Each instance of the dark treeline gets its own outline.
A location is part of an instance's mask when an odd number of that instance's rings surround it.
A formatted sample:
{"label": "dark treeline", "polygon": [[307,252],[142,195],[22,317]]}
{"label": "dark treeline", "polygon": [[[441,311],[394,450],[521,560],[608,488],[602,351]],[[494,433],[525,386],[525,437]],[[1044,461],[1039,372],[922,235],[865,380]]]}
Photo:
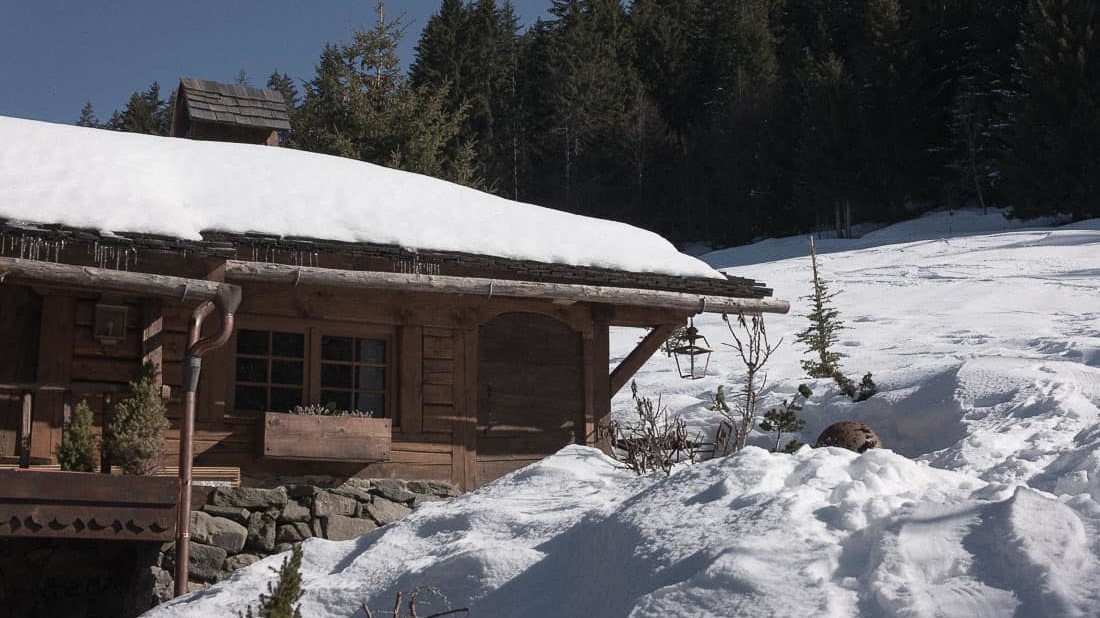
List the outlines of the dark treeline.
{"label": "dark treeline", "polygon": [[[297,87],[286,74],[274,73],[266,85],[282,90],[293,110],[289,146],[356,158],[446,178],[520,200],[641,225],[675,238],[727,243],[832,226],[838,205],[847,205],[856,221],[890,221],[930,206],[1009,206],[1022,218],[1065,211],[1078,219],[1100,215],[1096,194],[1100,186],[1100,53],[1095,37],[1100,15],[1092,0],[638,0],[552,0],[548,16],[521,33],[512,5],[495,0],[444,0],[421,34],[409,72],[402,72],[395,51],[403,29],[384,18],[349,42],[324,47],[313,79]],[[154,132],[165,126],[156,84],[105,123],[113,128]],[[95,123],[90,106],[81,117]]]}

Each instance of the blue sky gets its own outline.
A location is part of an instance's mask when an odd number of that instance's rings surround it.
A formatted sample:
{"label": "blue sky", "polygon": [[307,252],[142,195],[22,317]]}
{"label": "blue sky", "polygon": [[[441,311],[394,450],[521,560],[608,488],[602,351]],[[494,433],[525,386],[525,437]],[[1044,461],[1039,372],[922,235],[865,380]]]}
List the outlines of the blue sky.
{"label": "blue sky", "polygon": [[[132,91],[145,89],[158,80],[166,97],[182,76],[233,82],[242,68],[255,85],[262,85],[274,69],[287,73],[297,81],[310,79],[324,43],[350,40],[352,32],[373,24],[375,0],[192,0],[184,3],[153,0],[83,1],[73,0],[0,0],[0,115],[74,124],[85,101],[91,101],[101,121],[123,105]],[[406,65],[412,60],[417,39],[428,17],[439,9],[439,0],[386,1],[386,15],[402,16],[407,28],[400,52]],[[550,0],[513,0],[522,25],[530,25],[549,8]]]}

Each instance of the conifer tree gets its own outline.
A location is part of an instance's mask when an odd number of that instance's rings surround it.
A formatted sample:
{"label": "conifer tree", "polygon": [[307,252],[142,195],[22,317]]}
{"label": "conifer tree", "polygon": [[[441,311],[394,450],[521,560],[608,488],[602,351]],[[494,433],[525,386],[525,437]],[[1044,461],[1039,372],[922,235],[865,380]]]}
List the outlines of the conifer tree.
{"label": "conifer tree", "polygon": [[62,470],[71,471],[90,472],[94,471],[95,463],[96,440],[92,432],[93,414],[86,401],[81,401],[72,412],[70,419],[63,429],[61,443],[56,450],[56,456]]}
{"label": "conifer tree", "polygon": [[845,355],[835,350],[838,339],[837,332],[845,328],[839,317],[839,311],[832,306],[832,300],[837,293],[830,292],[826,283],[819,275],[816,253],[812,237],[810,243],[813,278],[813,291],[806,299],[811,302],[810,311],[806,316],[810,323],[807,328],[796,335],[796,341],[806,346],[808,352],[817,357],[801,361],[802,368],[812,378],[834,378],[839,375],[843,376],[839,366],[839,360]]}
{"label": "conifer tree", "polygon": [[325,46],[315,78],[307,83],[295,130],[294,145],[303,149],[359,159],[467,184],[476,184],[471,162],[473,144],[458,142],[458,132],[465,110],[447,110],[445,88],[413,88],[402,73],[396,50],[403,31],[399,22],[386,19],[380,2],[379,19],[373,28],[355,33],[352,43]]}
{"label": "conifer tree", "polygon": [[303,594],[300,569],[302,558],[301,544],[295,544],[290,557],[284,557],[281,567],[278,572],[278,579],[276,584],[268,583],[267,594],[261,593],[258,610],[254,612],[250,605],[242,618],[301,618],[300,606],[297,602]]}
{"label": "conifer tree", "polygon": [[[783,434],[788,434],[800,431],[805,427],[805,421],[799,418],[797,413],[803,409],[803,401],[812,396],[812,391],[806,384],[800,384],[795,395],[788,400],[784,400],[782,406],[774,408],[765,413],[759,426],[762,431],[775,432],[776,436],[773,452],[779,452]],[[783,448],[784,452],[791,453],[802,444],[796,440],[792,440]]]}
{"label": "conifer tree", "polygon": [[156,368],[153,364],[146,364],[139,379],[130,382],[130,395],[117,404],[104,436],[104,449],[112,463],[121,467],[125,474],[146,475],[154,474],[160,467],[164,453],[164,432],[168,426],[165,407],[155,382]]}
{"label": "conifer tree", "polygon": [[114,112],[105,127],[119,131],[165,136],[169,133],[171,117],[171,108],[175,97],[174,93],[166,100],[161,98],[159,82],[153,82],[146,91],[132,93],[125,107],[120,111]]}
{"label": "conifer tree", "polygon": [[88,100],[82,108],[76,125],[82,127],[99,128],[101,125],[96,114],[92,103]]}
{"label": "conifer tree", "polygon": [[1100,151],[1095,147],[1100,141],[1100,46],[1096,42],[1096,32],[1100,25],[1100,12],[1091,0],[1029,0],[1023,17],[1019,49],[1019,70],[1016,78],[1020,92],[1014,112],[1012,154],[1006,166],[1014,212],[1020,216],[1028,217],[1069,210],[1076,220],[1094,216],[1099,212],[1095,197],[1100,191]]}

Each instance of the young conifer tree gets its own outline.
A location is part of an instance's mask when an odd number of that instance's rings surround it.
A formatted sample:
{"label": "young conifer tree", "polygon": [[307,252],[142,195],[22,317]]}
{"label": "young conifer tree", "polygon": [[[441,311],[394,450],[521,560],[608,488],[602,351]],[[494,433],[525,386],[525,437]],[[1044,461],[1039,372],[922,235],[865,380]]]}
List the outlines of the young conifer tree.
{"label": "young conifer tree", "polygon": [[96,440],[92,433],[93,415],[86,401],[81,401],[73,411],[69,421],[63,429],[61,443],[57,449],[56,455],[62,470],[68,471],[91,472],[95,470],[95,460]]}
{"label": "young conifer tree", "polygon": [[120,466],[126,474],[150,475],[159,470],[164,452],[164,431],[168,426],[165,407],[155,383],[156,367],[147,363],[140,378],[130,383],[131,394],[116,406],[104,438],[105,450],[114,463]]}
{"label": "young conifer tree", "polygon": [[810,240],[811,259],[813,276],[813,292],[805,298],[811,302],[811,310],[806,316],[811,324],[806,329],[796,335],[796,341],[806,345],[808,353],[817,357],[801,361],[801,365],[810,377],[817,378],[831,377],[842,383],[841,378],[845,379],[839,367],[839,361],[844,355],[834,350],[838,340],[837,332],[845,328],[839,317],[839,311],[832,306],[832,300],[836,293],[830,292],[825,282],[819,275],[814,243],[811,235]]}
{"label": "young conifer tree", "polygon": [[243,618],[302,618],[300,605],[296,603],[302,595],[300,566],[301,568],[302,552],[300,544],[294,546],[290,557],[284,557],[282,565],[278,572],[279,576],[276,584],[268,583],[268,590],[266,594],[261,593],[258,609],[255,613],[250,605],[245,614],[237,614]]}

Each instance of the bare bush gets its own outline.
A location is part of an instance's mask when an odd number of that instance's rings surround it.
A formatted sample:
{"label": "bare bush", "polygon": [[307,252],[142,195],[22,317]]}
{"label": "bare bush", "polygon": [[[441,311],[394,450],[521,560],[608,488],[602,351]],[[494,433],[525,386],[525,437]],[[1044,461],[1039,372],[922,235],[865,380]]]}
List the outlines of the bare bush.
{"label": "bare bush", "polygon": [[[397,592],[392,610],[379,612],[379,616],[388,616],[392,618],[440,618],[453,615],[469,613],[469,608],[452,608],[450,603],[440,590],[434,587],[426,586],[419,586],[407,593],[401,591]],[[418,615],[418,606],[429,606],[432,605],[442,605],[446,607],[423,616]],[[364,603],[363,607],[367,618],[375,618],[376,614]],[[432,611],[430,607],[427,611]]]}
{"label": "bare bush", "polygon": [[734,428],[731,450],[736,451],[744,447],[756,421],[759,392],[765,387],[767,376],[763,369],[772,354],[782,343],[782,339],[774,345],[770,344],[762,315],[754,315],[748,320],[744,314],[738,314],[737,321],[737,330],[726,315],[722,316],[734,340],[734,344],[728,344],[737,351],[745,368],[745,379],[740,394],[740,398],[732,407],[728,405],[720,386],[713,408],[727,418]]}
{"label": "bare bush", "polygon": [[612,450],[615,458],[639,475],[659,470],[668,475],[676,463],[683,461],[695,461],[700,440],[689,435],[686,423],[678,416],[669,419],[667,408],[662,408],[660,398],[654,403],[652,399],[639,396],[636,383],[632,382],[631,386],[637,419],[631,422],[611,421],[607,427],[611,440]]}

